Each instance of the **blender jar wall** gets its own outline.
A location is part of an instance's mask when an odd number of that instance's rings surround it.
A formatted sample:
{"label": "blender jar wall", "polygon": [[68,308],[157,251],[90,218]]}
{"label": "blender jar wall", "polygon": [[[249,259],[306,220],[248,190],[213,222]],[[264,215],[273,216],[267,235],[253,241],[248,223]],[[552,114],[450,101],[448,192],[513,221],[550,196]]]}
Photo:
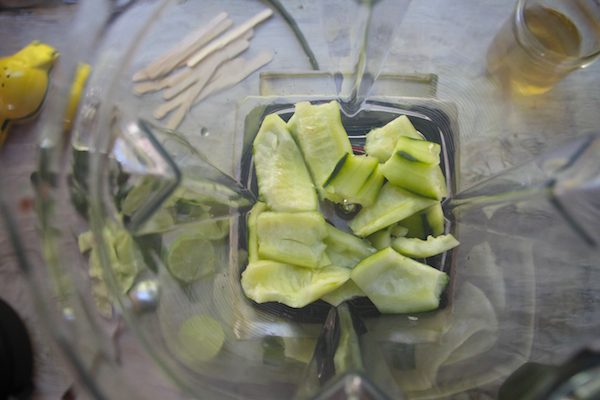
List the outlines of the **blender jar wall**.
{"label": "blender jar wall", "polygon": [[[280,92],[269,98],[257,89],[268,85],[255,74],[226,91],[208,98],[191,111],[177,130],[185,140],[169,148],[167,141],[177,142],[178,135],[160,127],[163,122],[154,120],[153,111],[165,102],[161,92],[134,96],[132,76],[182,38],[187,32],[226,9],[238,25],[266,7],[260,2],[129,3],[118,10],[103,9],[103,23],[93,26],[79,49],[85,56],[70,56],[72,72],[77,61],[88,61],[94,66],[79,112],[72,143],[63,153],[60,104],[46,110],[46,130],[40,145],[42,184],[38,190],[44,240],[52,277],[67,295],[61,296],[72,322],[67,341],[90,386],[109,399],[121,384],[131,388],[131,396],[152,391],[128,372],[134,367],[121,346],[126,340],[135,341],[134,351],[151,358],[176,386],[195,396],[288,398],[296,392],[321,329],[322,320],[291,321],[287,316],[270,314],[248,303],[239,284],[239,274],[244,265],[243,254],[232,244],[239,234],[237,220],[222,219],[218,208],[204,209],[176,188],[198,187],[184,176],[204,163],[225,176],[239,177],[241,161],[256,131],[248,130],[246,113],[266,105],[293,104],[291,94],[322,100],[337,94],[334,80],[333,93]],[[581,337],[588,338],[595,325],[585,321],[596,313],[592,301],[577,302],[589,291],[582,286],[594,282],[592,266],[576,266],[569,271],[576,276],[568,290],[569,318],[552,307],[563,298],[543,285],[556,286],[557,272],[572,265],[563,253],[549,258],[562,261],[559,266],[548,262],[547,250],[517,239],[455,225],[461,245],[453,255],[453,288],[447,308],[422,315],[364,317],[365,325],[382,352],[396,384],[411,398],[440,397],[489,384],[496,391],[494,384],[531,357],[557,363],[577,347],[564,346],[560,340],[582,325]],[[485,156],[491,129],[505,117],[505,100],[466,67],[456,66],[455,60],[427,55],[404,69],[432,72],[438,77],[425,81],[426,89],[413,91],[426,99],[397,99],[402,93],[382,90],[374,100],[390,104],[414,117],[423,104],[443,104],[462,146],[456,148],[455,192],[502,168],[479,162],[472,149]],[[268,48],[275,57],[265,70],[310,70],[311,65],[295,36],[278,13],[254,31],[248,58]],[[169,269],[166,253],[182,237],[192,238],[199,229],[214,269],[209,279],[187,280]],[[158,218],[142,234],[128,232],[122,218],[123,204],[135,186],[146,186],[142,199],[155,198],[148,210],[175,208],[193,223],[178,224]],[[315,3],[284,3],[296,18],[304,32],[322,67],[327,70],[327,47],[323,33],[313,27],[319,12]],[[90,230],[89,221],[94,235],[83,236],[83,248],[94,253],[74,263],[64,261],[80,251],[72,238]],[[536,323],[541,317],[560,318],[545,340]],[[205,355],[219,347],[220,351],[210,361],[188,355],[193,347]],[[136,149],[144,142],[158,157],[146,160]],[[510,150],[493,148],[499,158],[513,160]],[[208,343],[198,342],[197,336],[207,327]],[[67,73],[59,80],[66,100]],[[128,325],[122,334],[117,328],[121,316]],[[249,95],[262,95],[255,104],[251,98],[238,106]],[[58,188],[51,184],[53,173],[60,177]],[[120,254],[135,260],[130,265],[121,261]],[[479,122],[485,134],[473,136]],[[226,189],[243,191],[233,181]],[[63,235],[56,239],[57,226]],[[77,205],[82,217],[72,210]]]}

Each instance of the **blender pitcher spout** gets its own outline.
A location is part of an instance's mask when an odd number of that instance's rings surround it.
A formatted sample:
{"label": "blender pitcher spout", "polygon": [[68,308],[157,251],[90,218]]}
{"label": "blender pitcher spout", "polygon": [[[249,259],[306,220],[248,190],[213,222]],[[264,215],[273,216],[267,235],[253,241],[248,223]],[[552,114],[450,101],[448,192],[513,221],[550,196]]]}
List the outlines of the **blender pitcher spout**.
{"label": "blender pitcher spout", "polygon": [[349,2],[321,2],[321,17],[329,54],[331,72],[334,78],[337,94],[342,112],[348,116],[355,116],[369,95],[374,82],[378,77],[401,22],[410,3],[410,0],[394,1],[368,0]]}
{"label": "blender pitcher spout", "polygon": [[198,222],[221,220],[244,213],[255,203],[255,197],[251,192],[212,164],[203,153],[191,144],[181,135],[174,131],[159,127],[140,119],[119,122],[116,126],[117,132],[111,156],[111,188],[117,213],[122,215],[124,228],[135,234],[162,232],[174,229],[183,224]]}
{"label": "blender pitcher spout", "polygon": [[555,247],[573,250],[596,251],[600,245],[600,229],[598,223],[600,219],[600,134],[594,134],[582,138],[534,160],[494,176],[454,196],[447,204],[447,212],[460,224],[466,224],[478,229],[498,234],[528,239],[538,242],[544,242]]}

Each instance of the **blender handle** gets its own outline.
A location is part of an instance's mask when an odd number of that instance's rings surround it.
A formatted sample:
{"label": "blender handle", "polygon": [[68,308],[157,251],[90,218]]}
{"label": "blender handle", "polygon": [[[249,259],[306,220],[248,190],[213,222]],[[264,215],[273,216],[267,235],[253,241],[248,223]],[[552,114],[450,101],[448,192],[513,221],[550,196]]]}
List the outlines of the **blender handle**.
{"label": "blender handle", "polygon": [[359,309],[351,303],[345,302],[336,307],[331,307],[316,344],[313,356],[304,374],[303,383],[299,385],[299,389],[293,400],[328,400],[342,398],[378,399],[383,400],[394,399],[401,400],[406,399],[397,386],[377,345],[369,333],[361,317]]}
{"label": "blender handle", "polygon": [[32,348],[27,331],[23,323],[17,314],[7,303],[0,299],[0,400],[8,399],[11,396],[19,396],[25,398],[29,396],[33,390],[32,375],[33,377],[33,353]]}
{"label": "blender handle", "polygon": [[507,378],[500,388],[498,398],[500,400],[559,400],[565,398],[583,400],[590,400],[600,398],[600,352],[589,349],[585,349],[563,365],[557,366],[546,365],[530,362],[523,365]]}

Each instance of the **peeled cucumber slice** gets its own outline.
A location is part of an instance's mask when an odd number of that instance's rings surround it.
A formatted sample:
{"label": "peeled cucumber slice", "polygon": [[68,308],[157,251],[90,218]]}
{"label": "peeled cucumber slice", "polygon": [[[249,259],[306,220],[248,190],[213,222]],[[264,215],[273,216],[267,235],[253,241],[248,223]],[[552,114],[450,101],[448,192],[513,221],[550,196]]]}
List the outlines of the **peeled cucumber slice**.
{"label": "peeled cucumber slice", "polygon": [[425,218],[431,232],[434,237],[436,237],[444,234],[445,230],[445,220],[443,211],[441,203],[437,203],[437,204],[428,208],[424,212]]}
{"label": "peeled cucumber slice", "polygon": [[335,290],[321,297],[321,299],[325,301],[335,307],[339,306],[341,303],[360,297],[364,297],[367,295],[350,279],[342,285],[342,286]]}
{"label": "peeled cucumber slice", "polygon": [[346,153],[353,154],[352,147],[346,132],[341,122],[341,117],[338,103],[334,101],[323,105],[313,106],[308,101],[296,103],[294,114],[287,124],[300,149],[317,188],[321,188],[330,176],[338,162]]}
{"label": "peeled cucumber slice", "polygon": [[322,240],[328,236],[328,228],[323,216],[318,212],[309,212],[287,213],[266,211],[258,215],[256,227],[259,259],[267,259],[309,268],[320,268],[331,263],[325,252],[327,246]]}
{"label": "peeled cucumber slice", "polygon": [[367,154],[372,156],[378,158],[379,162],[383,163],[389,159],[394,150],[399,137],[404,136],[419,140],[422,140],[422,136],[419,134],[411,123],[407,116],[403,115],[393,120],[381,128],[376,128],[370,131],[366,137],[366,143],[364,148]]}
{"label": "peeled cucumber slice", "polygon": [[372,156],[363,155],[345,154],[340,160],[324,186],[327,197],[334,202],[341,203],[345,201],[352,204],[360,204],[366,207],[370,206],[374,201],[383,183],[383,175],[378,171],[379,165],[378,160]]}
{"label": "peeled cucumber slice", "polygon": [[426,239],[426,227],[423,220],[423,216],[422,212],[418,212],[399,222],[399,225],[409,230],[405,236],[409,238],[413,238]]}
{"label": "peeled cucumber slice", "polygon": [[295,308],[301,308],[317,300],[326,294],[335,290],[341,286],[349,279],[350,269],[341,267],[331,266],[316,270],[268,260],[261,260],[250,264],[242,274],[241,283],[246,296],[258,303],[273,301],[279,302]]}
{"label": "peeled cucumber slice", "polygon": [[442,235],[435,237],[429,235],[425,241],[417,238],[410,238],[400,237],[395,239],[392,243],[392,248],[403,255],[414,258],[427,258],[442,253],[455,247],[461,244],[450,234],[446,235]]}
{"label": "peeled cucumber slice", "polygon": [[377,198],[371,207],[364,208],[347,224],[358,237],[365,237],[379,230],[396,223],[423,209],[436,204],[435,200],[425,198],[399,188],[388,182],[382,188]]}
{"label": "peeled cucumber slice", "polygon": [[254,141],[253,150],[259,194],[272,210],[288,212],[317,210],[318,200],[314,185],[299,148],[290,133],[285,122],[277,114],[271,114],[265,118]]}
{"label": "peeled cucumber slice", "polygon": [[408,233],[408,228],[405,227],[398,224],[399,225],[392,225],[390,228],[390,234],[392,238],[401,237],[405,237]]}
{"label": "peeled cucumber slice", "polygon": [[397,237],[406,236],[409,231],[409,229],[403,226],[396,224],[376,232],[368,236],[367,239],[377,251],[381,250],[387,247],[392,247],[392,241]]}
{"label": "peeled cucumber slice", "polygon": [[323,240],[327,246],[326,253],[329,257],[333,265],[350,268],[354,268],[360,261],[376,252],[376,250],[365,240],[344,232],[328,224],[327,225],[329,235]]}
{"label": "peeled cucumber slice", "polygon": [[389,247],[365,259],[354,268],[350,274],[351,278],[365,293],[381,313],[406,313],[430,311],[439,307],[440,295],[450,279],[448,275],[436,269],[401,255]]}
{"label": "peeled cucumber slice", "polygon": [[387,247],[390,247],[392,242],[390,233],[391,225],[390,227],[380,230],[368,236],[367,238],[374,248],[379,251]]}
{"label": "peeled cucumber slice", "polygon": [[381,166],[381,170],[386,179],[394,185],[415,193],[421,196],[440,200],[448,195],[445,179],[439,165],[433,165],[416,161],[412,161],[406,158],[399,152],[392,155],[388,161]]}

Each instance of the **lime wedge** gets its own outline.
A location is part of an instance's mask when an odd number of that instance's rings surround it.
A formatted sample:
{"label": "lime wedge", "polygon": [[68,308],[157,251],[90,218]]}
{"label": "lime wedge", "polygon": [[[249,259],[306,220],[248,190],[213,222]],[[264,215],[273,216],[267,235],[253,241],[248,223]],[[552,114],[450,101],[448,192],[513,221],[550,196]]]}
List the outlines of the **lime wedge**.
{"label": "lime wedge", "polygon": [[199,315],[190,318],[183,323],[178,332],[178,338],[180,346],[180,355],[187,361],[193,363],[198,361],[203,362],[208,361],[215,357],[222,347],[225,339],[224,331],[220,323],[209,316]]}
{"label": "lime wedge", "polygon": [[179,239],[172,244],[168,252],[167,261],[168,267],[173,277],[185,283],[192,283],[210,274],[214,271],[215,255],[211,242],[200,237],[185,237]]}

